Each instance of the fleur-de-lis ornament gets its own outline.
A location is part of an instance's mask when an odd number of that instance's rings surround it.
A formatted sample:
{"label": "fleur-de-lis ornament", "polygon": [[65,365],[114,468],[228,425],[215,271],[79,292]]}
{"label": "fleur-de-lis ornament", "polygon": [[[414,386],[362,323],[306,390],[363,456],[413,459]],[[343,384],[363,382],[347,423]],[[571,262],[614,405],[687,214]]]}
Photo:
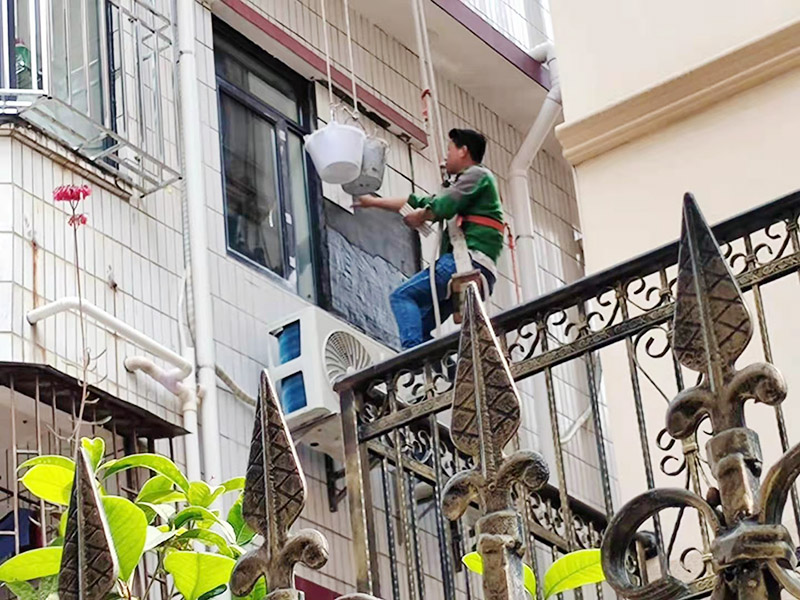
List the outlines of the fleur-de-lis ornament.
{"label": "fleur-de-lis ornament", "polygon": [[262,374],[242,504],[242,514],[248,525],[264,537],[263,545],[240,558],[232,572],[230,587],[234,594],[241,596],[249,594],[261,576],[265,577],[269,600],[302,600],[304,594],[294,588],[294,568],[298,562],[318,570],[327,562],[328,550],[326,539],[316,530],[304,529],[291,536],[289,529],[301,513],[306,501],[306,481],[276,394],[268,375],[265,370]]}
{"label": "fleur-de-lis ornament", "polygon": [[676,359],[684,366],[703,375],[700,385],[680,392],[670,404],[667,414],[667,430],[674,438],[685,439],[695,434],[700,423],[709,418],[713,433],[706,446],[709,464],[718,486],[718,504],[713,506],[693,492],[681,489],[655,489],[635,498],[614,515],[603,541],[603,566],[609,583],[626,598],[656,600],[681,597],[690,593],[689,586],[668,574],[644,586],[634,585],[624,567],[625,555],[639,526],[658,512],[668,507],[692,507],[699,511],[716,536],[711,547],[712,566],[718,575],[712,598],[716,600],[778,600],[782,586],[800,599],[800,589],[793,571],[796,561],[793,541],[780,520],[789,490],[800,470],[800,447],[793,448],[769,471],[761,487],[762,457],[758,434],[746,426],[744,404],[748,399],[774,406],[785,400],[787,389],[781,374],[769,363],[755,363],[737,371],[735,364],[753,336],[749,312],[737,283],[692,195],[685,195],[672,344]]}
{"label": "fleur-de-lis ornament", "polygon": [[77,452],[75,472],[68,511],[61,564],[59,573],[58,596],[60,600],[100,600],[106,597],[115,585],[119,571],[116,555],[94,477],[90,460],[85,450],[81,446]]}
{"label": "fleur-de-lis ornament", "polygon": [[465,290],[463,321],[453,399],[451,437],[457,449],[475,458],[475,468],[456,473],[445,486],[442,501],[444,514],[451,520],[459,519],[473,501],[478,503],[484,515],[476,524],[478,540],[477,547],[484,564],[483,588],[485,600],[523,600],[527,597],[523,584],[523,558],[524,550],[521,519],[512,502],[510,489],[517,482],[532,490],[539,489],[548,481],[549,470],[542,456],[535,452],[519,451],[507,456],[502,452],[520,426],[520,399],[506,360],[483,307],[477,286],[472,282]]}

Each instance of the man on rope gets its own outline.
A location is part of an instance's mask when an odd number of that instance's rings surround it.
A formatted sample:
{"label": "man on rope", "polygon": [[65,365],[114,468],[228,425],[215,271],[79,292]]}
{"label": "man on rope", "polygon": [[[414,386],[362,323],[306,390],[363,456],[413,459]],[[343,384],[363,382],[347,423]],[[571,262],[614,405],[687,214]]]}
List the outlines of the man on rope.
{"label": "man on rope", "polygon": [[[404,217],[404,222],[415,230],[428,221],[448,221],[455,218],[455,225],[463,235],[472,265],[485,279],[490,294],[496,281],[496,264],[503,247],[504,217],[495,177],[482,163],[486,147],[486,139],[481,133],[467,129],[453,129],[448,133],[449,139],[445,167],[450,179],[435,196],[423,196],[412,193],[409,197],[381,198],[369,195],[354,199],[354,207],[374,207],[399,213],[407,202],[415,210]],[[414,275],[391,294],[390,301],[397,323],[403,349],[409,349],[431,339],[431,333],[436,327],[429,270],[425,269]],[[442,322],[454,313],[453,297],[449,292],[449,284],[457,270],[451,233],[442,235],[440,256],[435,265],[436,294]]]}

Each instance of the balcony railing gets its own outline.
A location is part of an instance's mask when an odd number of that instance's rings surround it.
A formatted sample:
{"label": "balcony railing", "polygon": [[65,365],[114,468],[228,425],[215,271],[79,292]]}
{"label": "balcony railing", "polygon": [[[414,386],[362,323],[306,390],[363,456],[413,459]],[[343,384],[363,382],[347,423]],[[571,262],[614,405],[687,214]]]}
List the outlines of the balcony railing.
{"label": "balcony railing", "polygon": [[[677,241],[497,316],[492,322],[516,380],[534,379],[533,396],[523,400],[523,410],[550,420],[539,428],[540,448],[555,473],[554,485],[536,494],[519,494],[519,509],[526,516],[527,546],[525,559],[540,576],[549,561],[574,548],[598,546],[607,519],[619,508],[607,411],[598,375],[600,350],[616,348],[616,367],[627,366],[625,375],[608,383],[618,402],[627,398],[635,432],[615,431],[617,440],[628,437],[624,460],[642,465],[643,480],[638,491],[665,483],[706,495],[714,478],[708,472],[702,427],[697,438],[677,442],[664,429],[665,398],[670,399],[697,377],[672,358],[669,333],[674,306],[678,251]],[[442,423],[449,421],[458,335],[453,333],[342,380],[337,386],[342,402],[347,478],[359,589],[394,600],[410,598],[474,598],[480,587],[459,569],[460,556],[473,549],[473,522],[469,515],[454,524],[444,519],[439,507],[443,484],[470,460],[455,450]],[[768,327],[764,298],[775,288],[784,301],[798,291],[784,279],[800,269],[800,191],[722,223],[713,230],[747,300],[755,309],[754,318],[765,360],[770,361],[776,348],[774,331]],[[713,585],[708,537],[681,512],[652,520],[631,558],[630,571],[645,583],[656,561],[689,586],[686,598],[707,595]],[[563,438],[565,429],[576,422],[575,389],[585,393],[591,423],[581,431],[593,441],[573,456]],[[783,450],[788,449],[791,424],[776,406],[777,440]],[[794,493],[792,499],[793,529],[800,533],[800,506]],[[594,471],[600,476],[590,489],[575,490],[575,482],[585,481]],[[573,592],[575,597],[603,596],[603,587]]]}
{"label": "balcony railing", "polygon": [[84,157],[125,180],[142,193],[149,193],[178,179],[179,161],[175,90],[176,54],[170,10],[163,11],[143,0],[0,0],[0,82],[0,112],[20,116]]}

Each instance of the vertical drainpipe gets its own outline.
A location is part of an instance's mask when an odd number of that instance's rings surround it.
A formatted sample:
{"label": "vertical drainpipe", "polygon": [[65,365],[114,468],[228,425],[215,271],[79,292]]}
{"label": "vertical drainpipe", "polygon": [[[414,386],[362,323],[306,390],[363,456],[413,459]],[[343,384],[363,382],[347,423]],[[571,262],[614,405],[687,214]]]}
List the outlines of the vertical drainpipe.
{"label": "vertical drainpipe", "polygon": [[195,354],[198,388],[202,394],[200,409],[202,421],[202,445],[205,480],[212,485],[218,485],[222,479],[218,406],[215,370],[215,352],[209,270],[206,209],[199,95],[195,51],[195,0],[177,0],[177,16],[179,51],[178,69],[179,73],[180,110],[184,165],[184,188],[188,225],[188,231],[183,231],[188,237],[190,258],[191,292],[193,300],[195,335]]}
{"label": "vertical drainpipe", "polygon": [[[532,163],[561,114],[561,92],[554,46],[550,41],[534,47],[530,54],[536,61],[547,65],[550,75],[551,87],[539,112],[515,156],[511,160],[508,172],[512,208],[517,234],[517,253],[523,302],[530,302],[541,294],[538,261],[534,235],[534,228],[529,181],[529,171]],[[555,445],[559,440],[553,440],[548,409],[546,388],[543,376],[538,376],[530,380],[521,382],[522,389],[534,396],[533,406],[542,452],[550,464],[554,464]]]}

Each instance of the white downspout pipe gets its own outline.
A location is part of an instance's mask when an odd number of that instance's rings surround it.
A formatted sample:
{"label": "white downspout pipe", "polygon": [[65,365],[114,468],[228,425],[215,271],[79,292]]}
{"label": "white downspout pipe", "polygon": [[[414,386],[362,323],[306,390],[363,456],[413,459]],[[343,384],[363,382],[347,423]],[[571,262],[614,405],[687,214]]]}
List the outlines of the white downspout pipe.
{"label": "white downspout pipe", "polygon": [[529,54],[537,61],[546,65],[550,71],[551,87],[535,120],[516,154],[511,161],[508,172],[513,214],[518,237],[517,247],[523,302],[531,301],[541,293],[538,277],[538,265],[534,237],[534,228],[528,176],[531,165],[541,147],[561,114],[561,91],[553,43],[547,42],[535,47]]}
{"label": "white downspout pipe", "polygon": [[[554,46],[550,41],[534,47],[529,53],[535,60],[546,65],[550,72],[551,87],[538,114],[516,154],[511,161],[508,173],[513,217],[517,234],[517,254],[519,262],[519,276],[523,302],[529,302],[539,296],[541,291],[538,263],[534,234],[534,224],[529,183],[529,171],[532,163],[561,114],[561,91]],[[522,382],[521,389],[534,396],[533,409],[542,451],[549,464],[555,464],[555,444],[561,440],[555,440],[551,429],[547,398],[547,391],[543,374]]]}
{"label": "white downspout pipe", "polygon": [[203,426],[202,437],[205,481],[212,485],[219,485],[222,480],[218,404],[216,390],[215,355],[208,254],[206,214],[206,199],[204,187],[203,145],[195,49],[196,38],[195,25],[195,0],[177,0],[177,16],[179,53],[180,115],[184,165],[184,192],[189,226],[188,231],[195,330],[195,353],[197,369],[197,382],[204,395],[200,407]]}
{"label": "white downspout pipe", "polygon": [[125,338],[149,353],[163,360],[174,367],[173,376],[182,380],[192,374],[192,364],[177,353],[142,333],[116,317],[88,302],[77,297],[65,297],[32,310],[27,313],[27,320],[32,325],[57,314],[70,311],[77,312],[81,306],[84,315],[96,321],[114,333]]}

